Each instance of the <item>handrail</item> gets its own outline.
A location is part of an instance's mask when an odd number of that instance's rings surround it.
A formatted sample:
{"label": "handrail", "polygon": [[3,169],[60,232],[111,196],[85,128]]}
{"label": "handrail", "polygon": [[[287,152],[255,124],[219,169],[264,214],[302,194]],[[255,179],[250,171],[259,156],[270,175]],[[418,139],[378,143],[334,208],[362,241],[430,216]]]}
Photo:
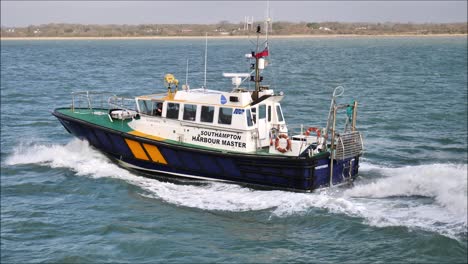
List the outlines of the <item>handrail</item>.
{"label": "handrail", "polygon": [[362,134],[358,131],[353,131],[351,132],[345,133],[338,135],[337,145],[334,154],[333,158],[338,160],[342,160],[353,157],[357,155],[362,154],[363,148]]}
{"label": "handrail", "polygon": [[[333,186],[333,179],[334,173],[333,169],[335,160],[341,160],[362,154],[363,147],[362,136],[356,129],[355,124],[357,103],[355,100],[350,104],[337,104],[336,97],[341,96],[344,92],[344,88],[340,86],[334,90],[331,102],[325,135],[326,140],[324,141],[323,146],[325,149],[328,139],[330,139],[330,145],[329,150],[331,158],[330,167],[330,173],[329,186]],[[349,114],[348,115],[343,133],[339,134],[336,127],[337,115],[338,110],[347,109],[352,106],[352,119],[351,129],[348,128]],[[331,133],[331,138],[329,138],[329,133]]]}
{"label": "handrail", "polygon": [[[84,102],[80,100],[85,100],[83,101],[87,104],[84,108],[90,109],[92,113],[93,112],[95,111],[92,109],[96,107],[95,102],[100,103],[100,107],[104,109],[105,102],[104,97],[110,95],[115,96],[114,94],[110,92],[92,91],[79,91],[75,92],[72,92],[72,101],[71,110],[75,112],[75,108],[77,108],[77,102],[79,107],[81,102],[82,103]],[[96,97],[99,96],[99,98],[97,102]]]}
{"label": "handrail", "polygon": [[[133,108],[133,109],[128,106],[124,103],[127,102],[131,102],[132,105],[135,106],[135,100],[134,98],[120,97],[114,95],[114,96],[108,98],[108,103],[111,109],[112,108],[117,108],[125,110],[136,110],[136,107]],[[117,102],[120,101],[120,104]]]}
{"label": "handrail", "polygon": [[325,133],[325,138],[328,139],[329,132],[330,126],[333,121],[332,122],[332,117],[334,120],[333,112],[337,111],[334,108],[336,104],[336,98],[343,95],[344,93],[344,87],[340,86],[339,86],[334,89],[330,106],[329,114],[327,119],[327,123]]}

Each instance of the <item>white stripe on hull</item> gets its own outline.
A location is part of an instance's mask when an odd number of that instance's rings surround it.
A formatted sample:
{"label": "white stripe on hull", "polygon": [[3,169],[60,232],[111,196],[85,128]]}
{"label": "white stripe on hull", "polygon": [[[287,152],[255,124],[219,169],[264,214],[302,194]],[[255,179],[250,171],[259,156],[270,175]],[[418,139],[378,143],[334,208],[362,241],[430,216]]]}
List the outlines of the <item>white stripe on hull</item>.
{"label": "white stripe on hull", "polygon": [[190,178],[197,179],[214,181],[225,182],[233,182],[231,181],[218,179],[212,178],[203,177],[186,174],[177,173],[164,171],[158,170],[153,170],[139,167],[123,161],[121,160],[117,160],[121,165],[126,167],[135,169],[147,171],[160,173],[164,174],[168,174],[177,176]]}

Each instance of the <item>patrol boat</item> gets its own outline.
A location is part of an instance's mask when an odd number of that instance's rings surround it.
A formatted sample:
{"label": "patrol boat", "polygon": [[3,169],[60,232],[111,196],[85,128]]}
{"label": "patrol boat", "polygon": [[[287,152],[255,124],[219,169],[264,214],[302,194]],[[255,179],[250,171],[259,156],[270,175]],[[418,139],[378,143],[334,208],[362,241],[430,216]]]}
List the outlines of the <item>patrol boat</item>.
{"label": "patrol boat", "polygon": [[[276,92],[268,86],[261,84],[263,78],[261,74],[265,68],[268,55],[268,41],[263,50],[259,51],[257,28],[257,51],[246,55],[252,61],[250,73],[223,73],[224,76],[232,79],[231,91],[220,91],[202,88],[192,89],[185,85],[179,89],[179,81],[171,74],[164,75],[167,92],[127,98],[112,95],[102,100],[103,93],[83,92],[72,93],[72,107],[56,108],[53,113],[69,133],[83,140],[124,166],[151,174],[231,182],[271,188],[293,190],[309,192],[322,187],[327,187],[353,181],[358,176],[359,160],[363,150],[362,134],[356,129],[357,103],[337,104],[337,98],[345,90],[339,86],[333,91],[326,127],[300,126],[296,130],[286,124],[280,103],[285,94]],[[346,118],[343,131],[338,131],[337,115],[344,112]],[[250,91],[242,86],[245,80],[255,82],[255,90]]]}

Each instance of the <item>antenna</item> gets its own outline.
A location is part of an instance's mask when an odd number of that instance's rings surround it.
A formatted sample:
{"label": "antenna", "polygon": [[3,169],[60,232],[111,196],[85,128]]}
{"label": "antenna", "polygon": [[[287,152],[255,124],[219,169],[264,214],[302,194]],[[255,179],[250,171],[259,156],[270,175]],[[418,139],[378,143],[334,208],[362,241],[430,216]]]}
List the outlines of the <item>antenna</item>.
{"label": "antenna", "polygon": [[207,40],[208,42],[207,35],[207,31],[205,34],[205,59],[204,76],[204,83],[203,88],[206,89],[206,81],[207,65]]}
{"label": "antenna", "polygon": [[268,40],[269,23],[269,1],[267,1],[267,11],[265,23],[265,28],[266,40]]}
{"label": "antenna", "polygon": [[270,17],[270,1],[267,1],[267,11],[265,23],[265,30],[266,38],[266,42],[268,42],[268,33],[270,29],[271,18]]}
{"label": "antenna", "polygon": [[186,66],[186,78],[185,83],[187,86],[188,82],[188,72],[189,60],[187,57]]}
{"label": "antenna", "polygon": [[185,87],[185,90],[189,90],[188,80],[189,64],[189,58],[187,58],[186,67],[186,74],[185,85],[184,89]]}

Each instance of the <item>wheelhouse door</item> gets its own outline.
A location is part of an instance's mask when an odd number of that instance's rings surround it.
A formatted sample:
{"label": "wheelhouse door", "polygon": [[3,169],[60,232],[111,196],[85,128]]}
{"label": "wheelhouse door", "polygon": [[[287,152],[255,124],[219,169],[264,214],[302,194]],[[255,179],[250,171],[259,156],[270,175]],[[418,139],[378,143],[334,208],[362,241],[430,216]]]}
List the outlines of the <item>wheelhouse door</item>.
{"label": "wheelhouse door", "polygon": [[269,143],[269,129],[268,129],[266,105],[264,104],[258,106],[257,121],[259,136],[260,141],[262,146],[268,145]]}

